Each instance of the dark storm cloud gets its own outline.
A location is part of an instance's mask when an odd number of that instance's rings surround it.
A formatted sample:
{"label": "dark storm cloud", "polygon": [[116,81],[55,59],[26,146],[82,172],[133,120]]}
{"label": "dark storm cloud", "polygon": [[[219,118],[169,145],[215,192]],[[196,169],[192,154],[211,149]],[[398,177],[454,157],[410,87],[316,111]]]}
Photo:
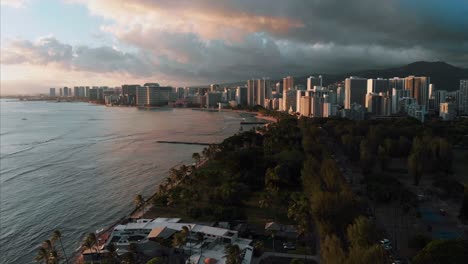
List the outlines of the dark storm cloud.
{"label": "dark storm cloud", "polygon": [[[170,0],[72,0],[86,4],[92,14],[102,16],[113,22],[103,26],[102,30],[113,35],[119,41],[134,48],[136,53],[123,52],[110,48],[71,47],[54,39],[45,44],[25,42],[14,43],[13,47],[21,47],[21,53],[6,49],[7,56],[2,56],[2,63],[33,63],[62,62],[74,69],[101,72],[125,72],[135,76],[151,76],[175,83],[205,83],[221,81],[243,80],[248,78],[269,77],[276,78],[288,74],[296,75],[314,72],[339,72],[401,65],[420,60],[442,60],[460,66],[468,67],[468,30],[466,17],[460,14],[451,16],[458,10],[468,10],[464,1],[380,0],[224,0],[175,1]],[[451,8],[442,8],[442,3],[451,3]]]}

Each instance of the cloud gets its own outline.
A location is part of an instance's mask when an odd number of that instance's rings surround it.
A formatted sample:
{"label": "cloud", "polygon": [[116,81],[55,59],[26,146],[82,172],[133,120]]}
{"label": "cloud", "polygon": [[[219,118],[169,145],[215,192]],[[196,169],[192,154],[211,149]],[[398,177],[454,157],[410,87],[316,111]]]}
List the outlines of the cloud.
{"label": "cloud", "polygon": [[[103,17],[105,22],[100,29],[102,33],[113,35],[113,44],[127,48],[123,51],[113,47],[72,46],[50,37],[34,42],[23,40],[13,41],[2,50],[2,64],[50,65],[71,71],[111,74],[121,74],[133,80],[144,78],[175,85],[200,84],[264,77],[277,78],[287,74],[299,75],[317,72],[322,73],[347,72],[378,67],[396,66],[420,60],[442,60],[461,66],[468,67],[468,31],[460,28],[467,23],[462,12],[458,15],[451,15],[456,10],[468,10],[463,4],[450,8],[436,8],[436,1],[408,0],[355,0],[351,1],[335,0],[178,0],[67,0],[68,2],[85,5],[92,15]],[[447,0],[454,4],[457,0]]]}
{"label": "cloud", "polygon": [[0,3],[2,5],[11,7],[16,8],[24,8],[27,4],[30,1],[26,0],[1,0]]}
{"label": "cloud", "polygon": [[146,59],[142,54],[126,53],[107,46],[93,48],[85,46],[78,46],[74,47],[68,44],[62,43],[52,36],[47,36],[33,42],[26,40],[15,40],[8,42],[6,46],[2,50],[1,64],[7,65],[26,64],[33,65],[48,66],[76,71],[81,71],[103,73],[119,72],[137,76],[148,76],[151,72],[152,63]]}

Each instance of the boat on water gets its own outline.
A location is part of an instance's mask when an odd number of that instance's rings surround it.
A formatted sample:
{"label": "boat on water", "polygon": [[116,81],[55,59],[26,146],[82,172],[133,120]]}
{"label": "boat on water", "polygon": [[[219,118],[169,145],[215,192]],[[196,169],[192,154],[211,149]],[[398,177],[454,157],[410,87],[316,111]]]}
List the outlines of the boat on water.
{"label": "boat on water", "polygon": [[96,229],[95,234],[99,234],[104,231],[104,228],[101,228],[97,230]]}

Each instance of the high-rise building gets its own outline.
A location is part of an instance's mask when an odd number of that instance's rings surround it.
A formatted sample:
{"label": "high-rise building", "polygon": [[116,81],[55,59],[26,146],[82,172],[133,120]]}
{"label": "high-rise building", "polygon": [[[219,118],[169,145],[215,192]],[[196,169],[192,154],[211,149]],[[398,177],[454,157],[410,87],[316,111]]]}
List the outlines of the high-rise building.
{"label": "high-rise building", "polygon": [[269,98],[272,96],[268,97],[266,95],[268,94],[268,90],[270,90],[269,94],[270,93],[271,94],[270,84],[270,80],[266,79],[259,79],[258,82],[257,86],[258,84],[256,99],[256,104],[259,105],[264,106],[265,102],[265,98]]}
{"label": "high-rise building", "polygon": [[322,78],[321,74],[319,77],[311,76],[307,78],[307,90],[311,90],[316,86],[323,86]]}
{"label": "high-rise building", "polygon": [[61,88],[59,88],[59,96],[62,97],[63,95],[63,89]]}
{"label": "high-rise building", "polygon": [[448,102],[444,103],[441,103],[440,106],[439,115],[443,120],[447,120],[446,121],[455,119],[456,115],[456,110],[455,106],[453,102]]}
{"label": "high-rise building", "polygon": [[462,105],[461,100],[461,95],[460,90],[457,90],[453,91],[447,92],[446,102],[452,102],[457,112],[460,111],[460,106]]}
{"label": "high-rise building", "polygon": [[256,102],[257,93],[258,87],[258,81],[253,79],[247,81],[247,105],[250,106],[255,106]]}
{"label": "high-rise building", "polygon": [[210,87],[210,91],[215,92],[213,91],[218,91],[220,89],[220,85],[218,84],[211,84]]}
{"label": "high-rise building", "polygon": [[284,78],[283,79],[283,108],[282,106],[283,111],[289,111],[291,105],[288,102],[288,91],[294,89],[294,81],[293,77],[289,76],[288,76]]}
{"label": "high-rise building", "polygon": [[291,112],[296,112],[296,103],[297,95],[295,90],[290,90],[292,89],[283,92],[283,99],[282,103],[283,103],[282,111]]}
{"label": "high-rise building", "polygon": [[66,97],[71,96],[69,93],[69,88],[68,87],[64,87],[63,90],[63,96]]}
{"label": "high-rise building", "polygon": [[342,106],[344,105],[345,95],[345,90],[343,86],[339,86],[336,88],[337,100],[337,104]]}
{"label": "high-rise building", "polygon": [[307,96],[302,96],[300,99],[300,107],[298,112],[303,116],[308,117],[311,115],[311,97]]}
{"label": "high-rise building", "polygon": [[283,91],[281,82],[277,82],[279,83],[276,83],[275,88],[276,93],[278,94],[282,94]]}
{"label": "high-rise building", "polygon": [[468,115],[468,79],[463,79],[465,80],[460,80],[460,90],[459,88],[460,94],[460,112],[465,115]]}
{"label": "high-rise building", "polygon": [[404,109],[401,109],[399,103],[401,98],[405,98],[410,97],[410,93],[409,90],[404,90],[393,88],[392,89],[392,102],[391,113],[394,114],[395,114],[402,111]]}
{"label": "high-rise building", "polygon": [[55,88],[50,88],[49,95],[51,97],[55,97],[56,96],[56,92]]}
{"label": "high-rise building", "polygon": [[89,92],[88,97],[90,101],[97,101],[98,99],[98,88],[94,88],[94,87],[90,89]]}
{"label": "high-rise building", "polygon": [[367,112],[371,113],[374,115],[382,115],[382,96],[378,94],[372,93],[370,93],[366,95],[366,104]]}
{"label": "high-rise building", "polygon": [[283,78],[283,92],[294,88],[294,78],[290,76],[286,76],[288,77]]}
{"label": "high-rise building", "polygon": [[247,99],[248,95],[247,91],[247,87],[240,87],[240,86],[236,88],[236,100],[238,105],[245,106],[247,105]]}
{"label": "high-rise building", "polygon": [[367,88],[367,94],[371,93],[375,93],[378,94],[382,92],[384,93],[389,91],[389,80],[387,79],[378,78],[376,79],[368,79]]}
{"label": "high-rise building", "polygon": [[122,85],[122,93],[123,99],[126,105],[134,105],[136,104],[136,100],[137,90],[140,85],[135,85],[124,84],[126,85]]}
{"label": "high-rise building", "polygon": [[436,109],[434,110],[439,111],[440,109],[440,107],[439,107],[441,103],[445,103],[446,101],[447,95],[447,91],[445,90],[438,90],[433,93],[434,95],[434,104],[436,107]]}
{"label": "high-rise building", "polygon": [[405,78],[394,77],[394,78],[389,79],[389,90],[390,90],[394,88],[398,90],[404,90],[405,88]]}
{"label": "high-rise building", "polygon": [[168,102],[177,100],[177,94],[173,91],[172,87],[162,87],[157,84],[148,83],[141,87],[137,87],[136,92],[136,105],[141,106],[159,106],[168,104]]}
{"label": "high-rise building", "polygon": [[430,78],[428,77],[423,77],[409,76],[405,78],[405,89],[410,91],[410,96],[416,99],[417,103],[420,105],[426,106],[428,105],[429,95],[429,90]]}
{"label": "high-rise building", "polygon": [[378,94],[374,93],[369,93],[366,97],[366,104],[367,112],[377,116],[387,116],[391,114],[391,107],[392,109],[391,101],[390,97],[385,93],[382,92]]}
{"label": "high-rise building", "polygon": [[350,109],[353,103],[362,105],[363,107],[365,104],[367,88],[367,79],[356,77],[350,77],[345,80],[345,109]]}
{"label": "high-rise building", "polygon": [[222,101],[222,93],[218,91],[214,91],[212,92],[208,92],[206,96],[206,104],[208,108],[218,107],[218,103],[221,103]]}
{"label": "high-rise building", "polygon": [[296,92],[296,112],[301,113],[302,113],[301,106],[302,105],[301,98],[306,95],[306,91],[298,90]]}

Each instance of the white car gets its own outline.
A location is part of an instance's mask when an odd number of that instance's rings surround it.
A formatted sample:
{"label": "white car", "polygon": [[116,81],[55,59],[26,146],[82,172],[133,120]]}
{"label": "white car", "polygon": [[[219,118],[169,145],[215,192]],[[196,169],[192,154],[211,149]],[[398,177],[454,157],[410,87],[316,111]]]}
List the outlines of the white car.
{"label": "white car", "polygon": [[391,241],[390,240],[385,238],[386,239],[384,239],[379,242],[383,245],[391,245]]}

